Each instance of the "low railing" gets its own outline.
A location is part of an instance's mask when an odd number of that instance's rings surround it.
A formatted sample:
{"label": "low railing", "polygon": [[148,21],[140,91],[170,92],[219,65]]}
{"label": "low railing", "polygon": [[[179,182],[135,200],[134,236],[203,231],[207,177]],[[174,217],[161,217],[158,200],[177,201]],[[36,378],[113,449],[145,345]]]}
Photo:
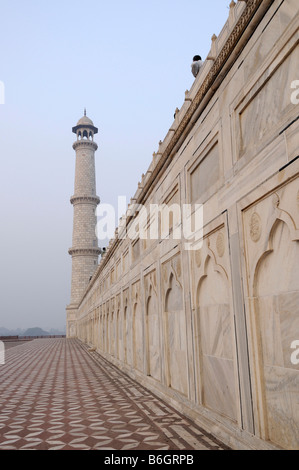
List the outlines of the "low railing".
{"label": "low railing", "polygon": [[19,336],[0,336],[0,340],[3,341],[17,341],[19,338]]}
{"label": "low railing", "polygon": [[62,338],[66,338],[66,335],[52,335],[34,336],[26,336],[20,335],[18,336],[0,336],[0,340],[3,341],[13,341],[28,340],[37,339]]}

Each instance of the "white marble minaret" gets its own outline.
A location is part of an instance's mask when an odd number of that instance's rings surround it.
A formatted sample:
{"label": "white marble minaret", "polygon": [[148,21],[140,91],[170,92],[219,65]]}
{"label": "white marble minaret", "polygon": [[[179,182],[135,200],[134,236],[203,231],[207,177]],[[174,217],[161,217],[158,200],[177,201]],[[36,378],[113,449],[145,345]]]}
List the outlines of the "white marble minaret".
{"label": "white marble minaret", "polygon": [[68,249],[72,259],[71,303],[67,308],[67,336],[72,337],[76,336],[76,310],[84,292],[98,264],[98,257],[100,252],[96,235],[96,216],[95,212],[100,200],[96,193],[95,162],[95,152],[98,147],[94,140],[94,136],[98,131],[91,120],[86,116],[86,110],[83,116],[72,130],[76,134],[77,138],[73,145],[76,155],[75,183],[74,194],[71,198],[71,203],[74,208],[72,248]]}

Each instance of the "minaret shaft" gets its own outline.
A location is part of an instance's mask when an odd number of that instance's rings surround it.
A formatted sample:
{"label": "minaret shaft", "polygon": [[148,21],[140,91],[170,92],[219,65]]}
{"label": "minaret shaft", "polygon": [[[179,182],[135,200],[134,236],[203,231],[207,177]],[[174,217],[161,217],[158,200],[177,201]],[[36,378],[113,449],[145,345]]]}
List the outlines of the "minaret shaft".
{"label": "minaret shaft", "polygon": [[77,136],[77,140],[73,145],[76,155],[75,177],[74,194],[71,198],[71,202],[74,208],[73,225],[72,248],[70,248],[69,253],[72,257],[71,303],[67,308],[67,328],[69,337],[75,336],[75,311],[79,304],[91,278],[97,268],[100,251],[98,247],[98,241],[96,235],[96,208],[100,201],[96,194],[95,161],[95,152],[99,146],[93,141],[94,134],[98,132],[90,119],[84,116],[73,130]]}

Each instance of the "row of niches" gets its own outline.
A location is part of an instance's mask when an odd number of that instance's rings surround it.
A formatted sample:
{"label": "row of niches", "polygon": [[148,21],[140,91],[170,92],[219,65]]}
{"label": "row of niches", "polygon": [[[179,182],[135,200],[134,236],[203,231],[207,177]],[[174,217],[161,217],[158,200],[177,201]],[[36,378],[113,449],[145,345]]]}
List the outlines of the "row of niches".
{"label": "row of niches", "polygon": [[[77,334],[82,341],[94,345],[99,352],[120,366],[148,377],[162,386],[236,423],[240,402],[236,355],[237,344],[242,341],[235,324],[235,319],[238,314],[233,305],[230,250],[226,220],[223,216],[211,223],[201,249],[191,253],[188,260],[179,252],[153,265],[151,271],[145,270],[139,279],[126,277],[118,286],[113,286],[93,301],[87,309],[84,305],[79,315]],[[298,448],[298,429],[299,418],[296,404],[298,400],[299,366],[293,345],[299,341],[298,304],[298,263],[299,243],[298,204],[299,198],[298,181],[298,176],[280,187],[263,198],[253,199],[250,205],[248,199],[242,215],[245,247],[243,263],[245,306],[247,319],[246,334],[250,347],[249,361],[252,372],[251,383],[254,403],[262,410],[266,425],[258,423],[260,434],[268,440],[284,447]]]}
{"label": "row of niches", "polygon": [[[184,303],[184,284],[182,260],[179,253],[162,265],[159,278],[156,269],[144,276],[143,281],[137,281],[114,296],[92,309],[89,314],[78,323],[78,333],[81,340],[95,346],[99,351],[112,357],[129,367],[163,384],[177,392],[235,421],[237,417],[237,386],[234,374],[235,361],[233,324],[227,293],[228,289],[227,280],[223,274],[216,270],[215,261],[207,253],[205,265],[206,271],[198,282],[198,307],[194,313],[195,325],[191,326],[190,314]],[[197,352],[195,357],[191,357],[188,348],[190,340]],[[190,384],[194,375],[197,383]]]}
{"label": "row of niches", "polygon": [[[110,355],[145,374],[162,381],[185,396],[190,396],[187,353],[188,335],[190,340],[190,327],[190,311],[185,302],[184,292],[188,290],[188,272],[192,272],[192,292],[197,293],[192,300],[196,326],[196,339],[191,340],[197,343],[198,354],[195,360],[198,382],[205,379],[204,396],[200,397],[201,402],[234,419],[236,415],[235,402],[231,396],[235,394],[234,385],[225,387],[228,397],[227,404],[223,404],[219,398],[223,392],[220,383],[214,384],[214,394],[208,392],[213,381],[213,367],[217,368],[220,378],[224,375],[233,383],[234,344],[233,321],[230,308],[228,271],[229,259],[222,217],[218,229],[205,238],[202,248],[191,253],[188,262],[178,253],[165,260],[149,273],[144,273],[141,280],[132,279],[128,285],[124,285],[124,279],[118,284],[103,288],[104,284],[99,278],[94,292],[90,297],[89,305],[83,305],[79,314],[83,318],[78,328],[82,340],[96,345],[98,349]],[[177,363],[184,372],[177,376]],[[165,350],[161,345],[166,345],[167,357],[163,357]],[[143,349],[146,344],[150,347],[150,352]],[[198,343],[200,335],[203,341]],[[125,348],[122,341],[127,341]],[[202,366],[196,363],[201,360]],[[210,369],[209,362],[213,363]]]}

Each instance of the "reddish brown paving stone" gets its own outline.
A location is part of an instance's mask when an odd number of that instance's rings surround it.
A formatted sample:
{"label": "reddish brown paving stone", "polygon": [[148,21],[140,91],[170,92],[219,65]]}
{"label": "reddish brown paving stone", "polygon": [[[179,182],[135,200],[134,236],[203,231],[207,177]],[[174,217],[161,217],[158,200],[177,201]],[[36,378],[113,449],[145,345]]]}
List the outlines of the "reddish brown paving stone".
{"label": "reddish brown paving stone", "polygon": [[226,447],[189,421],[95,353],[90,353],[78,340],[56,339],[39,339],[6,350],[6,364],[0,367],[0,450],[9,449],[63,450],[84,449],[142,450],[215,449],[220,450]]}

